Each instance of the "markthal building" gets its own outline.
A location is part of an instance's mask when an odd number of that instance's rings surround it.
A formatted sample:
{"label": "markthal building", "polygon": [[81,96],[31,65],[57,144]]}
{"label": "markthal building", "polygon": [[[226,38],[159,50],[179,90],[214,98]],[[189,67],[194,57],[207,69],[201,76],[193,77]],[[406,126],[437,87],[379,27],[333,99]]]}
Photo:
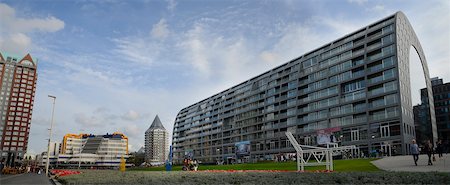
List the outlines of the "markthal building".
{"label": "markthal building", "polygon": [[[409,146],[415,135],[411,95],[410,65],[422,66],[428,93],[429,102],[433,102],[428,68],[424,53],[412,26],[402,12],[398,12],[393,15],[369,25],[244,82],[183,109],[179,112],[174,123],[173,138],[173,163],[181,163],[185,157],[198,159],[204,163],[254,162],[261,160],[273,160],[281,154],[287,154],[295,152],[284,132],[291,132],[300,144],[318,146],[331,142],[337,143],[341,146],[354,145],[358,148],[358,156],[369,156],[375,152],[382,152],[386,155],[409,155]],[[431,119],[433,138],[437,138],[433,104],[429,104]],[[421,62],[411,63],[409,59],[410,50],[417,53]]]}

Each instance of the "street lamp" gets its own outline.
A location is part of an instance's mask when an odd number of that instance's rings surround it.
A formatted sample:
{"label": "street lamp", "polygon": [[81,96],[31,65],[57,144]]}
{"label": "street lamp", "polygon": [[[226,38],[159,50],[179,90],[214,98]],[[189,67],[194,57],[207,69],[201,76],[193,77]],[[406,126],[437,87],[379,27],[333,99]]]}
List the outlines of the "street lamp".
{"label": "street lamp", "polygon": [[53,99],[53,101],[51,123],[49,131],[49,138],[48,142],[47,155],[46,170],[46,174],[48,177],[49,173],[48,175],[49,165],[49,160],[50,154],[49,156],[50,148],[51,140],[52,136],[52,132],[54,113],[56,97],[51,95],[48,95],[48,97]]}

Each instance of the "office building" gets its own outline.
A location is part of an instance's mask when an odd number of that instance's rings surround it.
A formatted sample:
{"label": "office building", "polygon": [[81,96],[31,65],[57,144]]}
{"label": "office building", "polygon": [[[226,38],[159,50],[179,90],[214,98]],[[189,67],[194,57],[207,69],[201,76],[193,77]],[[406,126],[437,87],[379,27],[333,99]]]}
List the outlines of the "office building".
{"label": "office building", "polygon": [[[432,88],[434,103],[436,122],[437,128],[438,138],[443,140],[444,143],[448,143],[450,139],[450,111],[449,113],[450,105],[450,83],[443,83],[443,79],[440,79],[437,77],[431,79],[432,84]],[[425,140],[432,139],[432,130],[430,122],[430,114],[428,110],[428,91],[424,88],[420,90],[422,103],[418,105],[414,106],[414,110],[418,110],[414,112],[416,128],[417,138],[420,143],[424,142]],[[435,144],[438,140],[433,140]]]}
{"label": "office building", "polygon": [[37,77],[37,60],[33,59],[29,54],[22,58],[15,57],[4,52],[0,52],[0,114],[1,118],[0,127],[0,150],[1,158],[6,160],[6,165],[12,165],[22,159],[27,150],[33,106]]}
{"label": "office building", "polygon": [[[423,51],[410,23],[402,12],[398,12],[393,15],[371,24],[255,77],[183,109],[178,113],[174,125],[172,143],[175,163],[180,163],[187,155],[205,162],[230,161],[250,162],[261,160],[273,160],[277,154],[295,152],[285,135],[286,130],[291,132],[301,144],[312,145],[322,145],[328,142],[336,142],[342,145],[356,145],[360,150],[361,154],[366,156],[377,151],[383,151],[388,155],[404,155],[409,153],[409,145],[415,136],[409,72],[409,65],[421,65],[409,63],[410,49],[415,48],[420,57],[424,69],[427,91],[432,92],[427,65]],[[434,116],[434,108],[432,103],[430,107],[433,138],[437,137]],[[431,103],[434,97],[428,96]]]}
{"label": "office building", "polygon": [[[56,163],[61,150],[61,142],[51,142],[49,146],[49,152],[50,150],[49,157],[49,162],[50,164],[54,164]],[[47,161],[47,151],[41,153],[41,159],[39,164],[45,165]]]}
{"label": "office building", "polygon": [[157,115],[151,125],[147,130],[145,133],[145,162],[151,165],[156,165],[165,164],[163,163],[167,160],[169,149],[169,142],[168,133],[167,131],[162,124],[158,116],[159,115]]}
{"label": "office building", "polygon": [[128,157],[128,138],[124,134],[117,132],[113,132],[115,133],[103,135],[81,134],[66,134],[63,139],[60,152],[57,156],[56,165],[62,167],[78,166],[82,168],[89,167],[118,167],[123,156],[126,160]]}

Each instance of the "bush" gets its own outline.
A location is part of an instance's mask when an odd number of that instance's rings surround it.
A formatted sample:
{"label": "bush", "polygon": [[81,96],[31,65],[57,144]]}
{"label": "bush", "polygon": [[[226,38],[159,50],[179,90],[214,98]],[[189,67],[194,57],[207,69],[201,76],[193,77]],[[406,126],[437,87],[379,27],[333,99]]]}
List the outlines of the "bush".
{"label": "bush", "polygon": [[344,172],[322,173],[315,173],[309,172],[305,173],[291,172],[198,172],[181,172],[183,171],[161,172],[129,171],[122,173],[118,171],[106,170],[95,170],[75,175],[60,177],[61,183],[66,184],[197,184],[266,184],[270,185],[279,184],[450,184],[450,173],[425,172]]}

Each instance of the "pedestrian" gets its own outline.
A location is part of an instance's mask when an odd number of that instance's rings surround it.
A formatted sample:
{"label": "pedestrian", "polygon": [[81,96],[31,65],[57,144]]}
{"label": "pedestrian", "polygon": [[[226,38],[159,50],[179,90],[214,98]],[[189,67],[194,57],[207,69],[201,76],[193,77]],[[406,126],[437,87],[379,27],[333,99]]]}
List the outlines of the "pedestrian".
{"label": "pedestrian", "polygon": [[427,140],[426,144],[425,145],[425,151],[428,156],[428,165],[433,165],[432,162],[431,155],[432,157],[433,151],[433,146],[430,140]]}
{"label": "pedestrian", "polygon": [[2,157],[0,164],[0,174],[3,174],[4,163],[5,159],[3,158]]}
{"label": "pedestrian", "polygon": [[442,140],[439,139],[437,143],[437,148],[436,148],[438,155],[438,156],[440,159],[443,155],[442,156],[443,150]]}
{"label": "pedestrian", "polygon": [[413,156],[414,162],[417,167],[417,163],[419,156],[419,148],[417,144],[415,139],[413,139],[412,142],[411,146],[410,144],[410,149],[411,153]]}
{"label": "pedestrian", "polygon": [[199,170],[198,169],[199,164],[197,159],[194,159],[193,162],[193,170],[195,171]]}

